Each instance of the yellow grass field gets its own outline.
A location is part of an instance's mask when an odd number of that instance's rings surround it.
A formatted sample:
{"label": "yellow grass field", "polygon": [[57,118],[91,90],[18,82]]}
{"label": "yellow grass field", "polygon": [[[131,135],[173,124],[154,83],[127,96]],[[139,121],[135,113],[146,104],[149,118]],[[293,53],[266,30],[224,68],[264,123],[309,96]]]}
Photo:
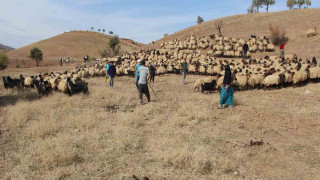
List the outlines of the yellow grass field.
{"label": "yellow grass field", "polygon": [[[133,174],[139,178],[160,179],[320,179],[320,124],[319,120],[320,84],[311,84],[301,87],[267,91],[255,90],[235,93],[235,107],[231,110],[218,110],[219,93],[205,94],[193,93],[193,83],[201,76],[188,76],[186,86],[181,83],[181,77],[177,75],[156,76],[156,81],[152,86],[159,98],[157,102],[150,88],[152,103],[140,105],[133,77],[116,77],[114,89],[109,88],[102,77],[88,79],[90,95],[78,95],[70,97],[59,92],[40,98],[34,91],[14,92],[4,90],[1,81],[0,94],[0,169],[1,179],[132,179]],[[42,71],[57,71],[61,67],[27,68],[25,74],[35,74]],[[22,73],[10,70],[0,71],[0,75],[9,75]],[[249,146],[251,140],[264,142],[263,146]]]}

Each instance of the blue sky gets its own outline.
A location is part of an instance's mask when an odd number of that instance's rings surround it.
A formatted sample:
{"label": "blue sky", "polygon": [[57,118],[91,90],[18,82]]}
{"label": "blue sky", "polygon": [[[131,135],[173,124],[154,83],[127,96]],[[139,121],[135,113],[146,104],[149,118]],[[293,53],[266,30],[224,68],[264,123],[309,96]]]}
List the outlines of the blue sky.
{"label": "blue sky", "polygon": [[[170,34],[188,27],[195,25],[197,16],[201,16],[206,21],[221,17],[245,13],[252,0],[0,0],[0,43],[18,48],[40,40],[46,39],[70,30],[88,30],[92,27],[102,29],[111,30],[116,34],[124,38],[129,38],[139,42],[146,43],[162,38],[165,33]],[[270,8],[270,12],[283,10],[287,10],[286,4],[286,0],[276,0],[276,5]],[[320,0],[312,0],[312,8],[320,7]],[[261,9],[262,12],[266,10]]]}

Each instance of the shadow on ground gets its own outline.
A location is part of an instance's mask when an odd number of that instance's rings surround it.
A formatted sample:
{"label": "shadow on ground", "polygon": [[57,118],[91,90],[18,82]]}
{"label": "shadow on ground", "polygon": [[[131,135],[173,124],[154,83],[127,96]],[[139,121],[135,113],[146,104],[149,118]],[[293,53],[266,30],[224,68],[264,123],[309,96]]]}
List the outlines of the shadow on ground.
{"label": "shadow on ground", "polygon": [[19,92],[15,94],[11,94],[1,95],[0,98],[0,107],[3,107],[9,105],[13,105],[17,103],[19,101],[31,101],[36,100],[40,98],[40,96],[35,92],[29,91],[31,92]]}

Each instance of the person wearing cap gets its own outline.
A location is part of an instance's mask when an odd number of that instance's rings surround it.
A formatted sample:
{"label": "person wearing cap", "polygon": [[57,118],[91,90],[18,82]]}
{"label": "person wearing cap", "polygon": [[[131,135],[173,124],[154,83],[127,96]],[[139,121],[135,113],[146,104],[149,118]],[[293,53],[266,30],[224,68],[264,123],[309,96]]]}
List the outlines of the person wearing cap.
{"label": "person wearing cap", "polygon": [[140,76],[139,69],[141,65],[140,66],[141,59],[138,59],[138,63],[136,67],[136,75],[135,80],[136,86],[139,92],[139,85],[138,84]]}
{"label": "person wearing cap", "polygon": [[116,74],[116,69],[114,65],[114,62],[112,61],[111,60],[110,65],[107,72],[109,76],[109,84],[111,88],[113,88],[114,82],[114,78]]}
{"label": "person wearing cap", "polygon": [[219,104],[218,108],[221,109],[223,108],[223,104],[226,104],[228,109],[231,109],[233,102],[233,87],[232,85],[233,79],[230,67],[231,66],[227,65],[225,67],[225,74],[223,82],[223,86],[221,91],[220,94],[220,106]]}
{"label": "person wearing cap", "polygon": [[140,103],[143,104],[143,95],[144,93],[147,97],[149,103],[150,101],[150,96],[148,86],[148,81],[150,78],[149,68],[145,66],[145,61],[141,61],[140,63],[141,65],[138,70],[137,73],[139,72],[140,76],[139,81],[139,95]]}

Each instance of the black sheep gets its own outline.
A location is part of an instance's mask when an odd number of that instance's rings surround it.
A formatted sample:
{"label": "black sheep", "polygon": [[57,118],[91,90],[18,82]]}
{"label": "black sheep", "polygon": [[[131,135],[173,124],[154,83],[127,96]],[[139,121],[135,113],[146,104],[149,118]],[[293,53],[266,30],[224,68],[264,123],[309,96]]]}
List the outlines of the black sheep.
{"label": "black sheep", "polygon": [[[12,88],[17,87],[19,90],[20,86],[20,80],[18,79],[13,79],[9,76],[8,76],[4,79],[6,79],[6,84],[7,88],[9,88],[14,89]],[[5,84],[5,81],[4,82]]]}
{"label": "black sheep", "polygon": [[68,85],[70,90],[69,95],[77,94],[83,92],[81,93],[86,94],[90,93],[88,92],[88,88],[87,86],[88,84],[84,82],[80,82],[76,83],[76,84],[72,82],[70,77],[67,78]]}
{"label": "black sheep", "polygon": [[251,35],[251,38],[256,38],[258,36],[255,35]]}
{"label": "black sheep", "polygon": [[128,71],[128,76],[130,77],[132,77],[130,76],[135,77],[135,75],[134,71],[128,70],[127,73]]}
{"label": "black sheep", "polygon": [[204,83],[200,86],[203,87],[201,89],[201,93],[204,93],[206,91],[215,91],[216,83],[215,79],[214,81],[213,81],[210,83]]}

